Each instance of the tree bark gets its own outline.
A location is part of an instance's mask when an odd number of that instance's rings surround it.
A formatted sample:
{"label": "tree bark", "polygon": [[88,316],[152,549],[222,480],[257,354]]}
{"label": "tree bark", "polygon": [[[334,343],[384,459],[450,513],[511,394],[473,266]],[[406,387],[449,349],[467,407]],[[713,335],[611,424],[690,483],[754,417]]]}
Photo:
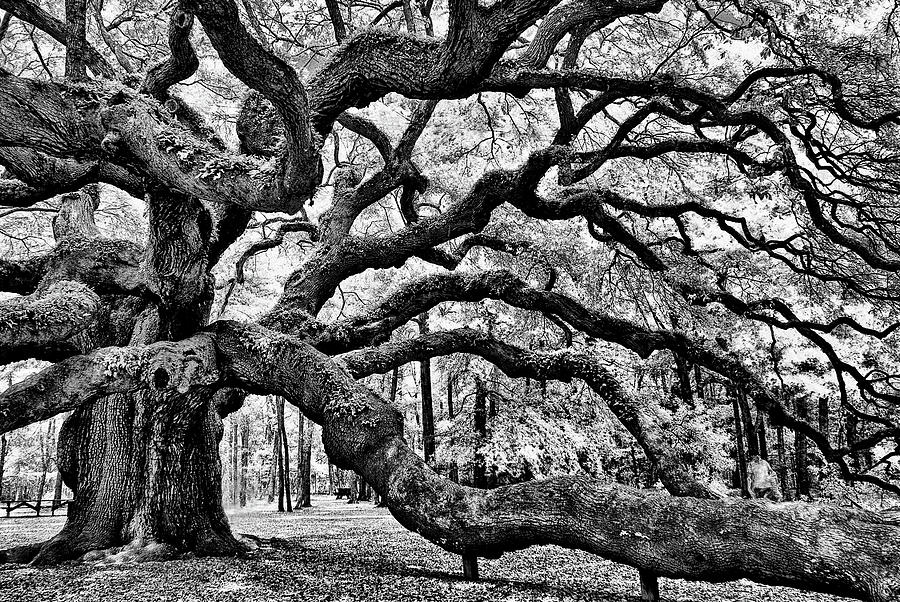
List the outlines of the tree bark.
{"label": "tree bark", "polygon": [[[435,441],[431,367],[430,358],[425,358],[420,361],[421,404],[422,410],[422,429],[424,456],[426,463],[433,464],[435,459]],[[418,319],[419,332],[423,335],[429,333],[428,322],[428,316],[427,312],[420,315]]]}
{"label": "tree bark", "polygon": [[3,500],[5,463],[7,452],[7,439],[5,433],[0,435],[0,500]]}
{"label": "tree bark", "polygon": [[454,379],[452,374],[448,370],[447,383],[447,404],[448,418],[452,420],[455,416],[454,409]]}
{"label": "tree bark", "polygon": [[751,457],[760,455],[759,439],[756,426],[754,422],[751,408],[745,393],[740,387],[736,387],[735,393],[739,402],[741,416],[743,421],[743,429],[746,436],[747,443],[746,452],[747,457]]}
{"label": "tree bark", "polygon": [[65,0],[66,29],[66,40],[65,75],[67,79],[74,82],[83,81],[87,78],[85,64],[86,50],[86,0]]}
{"label": "tree bark", "polygon": [[739,487],[744,497],[750,497],[747,481],[747,461],[744,448],[743,426],[740,407],[737,395],[731,390],[733,410],[733,414],[735,433],[736,459],[736,472],[739,483]]}
{"label": "tree bark", "polygon": [[[808,466],[808,443],[807,438],[803,433],[794,432],[796,493],[799,500],[803,496],[809,497],[811,493]],[[805,421],[809,418],[808,399],[802,393],[796,397],[795,405],[797,418]]]}
{"label": "tree bark", "polygon": [[44,544],[10,550],[5,555],[8,561],[50,564],[80,557],[93,559],[112,554],[138,560],[167,558],[188,551],[203,555],[237,554],[245,548],[231,533],[221,503],[221,466],[217,447],[224,431],[212,392],[203,388],[184,394],[176,392],[159,395],[154,393],[118,394],[103,398],[70,414],[60,430],[60,471],[74,498],[66,524],[61,532]]}
{"label": "tree bark", "polygon": [[285,507],[284,501],[285,491],[284,466],[282,436],[283,412],[284,407],[283,401],[280,397],[276,397],[276,419],[274,440],[276,465],[275,476],[275,480],[277,484],[277,512],[285,512]]}
{"label": "tree bark", "polygon": [[240,481],[239,474],[239,457],[240,453],[239,426],[237,423],[237,417],[231,422],[230,439],[230,452],[229,457],[230,461],[231,485],[231,504],[236,507],[239,502]]}
{"label": "tree bark", "polygon": [[481,379],[476,378],[476,387],[474,409],[474,428],[476,435],[476,448],[473,455],[473,486],[477,488],[483,489],[487,488],[486,461],[481,448],[485,443],[487,432],[487,390],[485,385]]}
{"label": "tree bark", "polygon": [[484,490],[462,487],[436,474],[404,443],[402,419],[397,410],[360,384],[334,362],[297,338],[271,335],[261,328],[219,323],[215,338],[234,382],[253,391],[270,391],[286,396],[310,418],[322,424],[324,447],[334,463],[358,470],[387,500],[392,513],[400,523],[453,553],[490,557],[536,544],[554,544],[585,550],[663,577],[684,578],[716,582],[747,578],[763,583],[781,585],[880,602],[896,601],[900,595],[900,527],[871,512],[811,504],[777,504],[752,500],[709,500],[647,493],[581,476],[568,476]]}
{"label": "tree bark", "polygon": [[830,422],[829,399],[827,396],[823,395],[819,397],[818,410],[818,427],[823,436],[830,440]]}
{"label": "tree bark", "polygon": [[241,508],[247,506],[247,479],[249,472],[249,462],[251,441],[250,440],[251,433],[250,422],[246,417],[242,417],[241,428],[241,445],[240,449],[241,453],[240,468],[240,487],[239,502]]}
{"label": "tree bark", "polygon": [[284,397],[279,397],[277,402],[279,410],[278,417],[278,428],[280,435],[280,442],[283,448],[283,453],[278,456],[282,459],[279,472],[280,472],[284,494],[285,511],[293,513],[290,483],[290,467],[289,446],[286,431],[284,407]]}
{"label": "tree bark", "polygon": [[299,500],[297,505],[301,507],[311,507],[311,453],[314,424],[310,420],[305,420],[306,424],[303,434],[303,440],[300,454],[300,493]]}

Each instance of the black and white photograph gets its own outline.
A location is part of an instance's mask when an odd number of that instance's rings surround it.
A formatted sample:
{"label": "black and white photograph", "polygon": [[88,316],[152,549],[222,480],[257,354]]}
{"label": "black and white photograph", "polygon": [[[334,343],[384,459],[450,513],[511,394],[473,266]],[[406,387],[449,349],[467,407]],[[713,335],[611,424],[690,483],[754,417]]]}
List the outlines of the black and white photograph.
{"label": "black and white photograph", "polygon": [[0,0],[0,602],[900,602],[900,0]]}

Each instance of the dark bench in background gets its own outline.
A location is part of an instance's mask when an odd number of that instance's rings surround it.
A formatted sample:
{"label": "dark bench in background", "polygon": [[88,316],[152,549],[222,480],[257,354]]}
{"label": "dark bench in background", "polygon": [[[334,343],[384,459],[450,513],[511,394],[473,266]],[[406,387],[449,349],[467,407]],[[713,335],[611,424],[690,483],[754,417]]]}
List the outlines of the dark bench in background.
{"label": "dark bench in background", "polygon": [[23,516],[41,516],[41,511],[50,510],[50,516],[54,516],[56,511],[60,509],[65,508],[67,512],[73,501],[69,499],[61,500],[46,499],[42,500],[0,500],[0,510],[5,510],[5,518],[10,518],[13,511],[24,509],[31,511]]}

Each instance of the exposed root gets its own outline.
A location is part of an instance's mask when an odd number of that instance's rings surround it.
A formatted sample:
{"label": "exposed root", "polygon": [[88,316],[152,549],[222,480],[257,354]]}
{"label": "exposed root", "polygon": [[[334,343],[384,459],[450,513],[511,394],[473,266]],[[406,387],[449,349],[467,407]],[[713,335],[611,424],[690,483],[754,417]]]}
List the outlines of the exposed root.
{"label": "exposed root", "polygon": [[186,549],[149,538],[135,538],[125,545],[115,546],[108,546],[96,540],[88,541],[82,537],[68,533],[65,529],[53,538],[44,542],[20,546],[0,551],[0,563],[28,564],[32,566],[51,566],[70,561],[104,564],[118,564],[173,560],[201,556],[241,556],[259,548],[264,540],[250,536],[235,538],[230,532],[225,535],[216,533],[197,541],[193,549]]}
{"label": "exposed root", "polygon": [[10,548],[6,550],[0,550],[0,564],[6,563],[19,564],[26,564],[31,562],[40,551],[43,544],[40,543],[36,544],[32,544]]}

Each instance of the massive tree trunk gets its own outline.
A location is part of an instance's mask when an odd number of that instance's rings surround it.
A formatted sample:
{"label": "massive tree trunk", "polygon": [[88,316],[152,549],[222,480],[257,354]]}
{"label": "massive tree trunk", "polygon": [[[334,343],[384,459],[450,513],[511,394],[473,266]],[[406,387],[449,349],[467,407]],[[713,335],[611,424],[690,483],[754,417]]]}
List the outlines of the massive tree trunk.
{"label": "massive tree trunk", "polygon": [[70,508],[67,523],[61,532],[44,544],[9,550],[7,560],[48,564],[82,556],[90,558],[109,553],[119,553],[139,559],[157,559],[188,551],[204,555],[235,554],[244,548],[233,536],[221,506],[221,467],[218,450],[223,428],[212,391],[198,388],[185,394],[177,393],[160,394],[147,392],[111,395],[74,412],[65,422],[60,432],[60,469],[66,484],[73,490],[74,502]]}
{"label": "massive tree trunk", "polygon": [[330,458],[340,466],[355,469],[384,497],[399,523],[457,554],[497,557],[504,552],[538,544],[554,544],[589,551],[655,575],[717,582],[742,578],[880,602],[900,600],[900,527],[871,512],[795,503],[776,504],[754,500],[707,500],[647,493],[584,477],[563,477],[484,490],[462,487],[436,474],[405,444],[401,414],[371,391],[362,386],[333,361],[297,339],[269,333],[259,328],[220,322],[215,341],[234,381],[249,390],[282,394],[310,418],[323,425],[323,441]]}
{"label": "massive tree trunk", "polygon": [[[224,432],[221,417],[236,409],[242,399],[232,391],[171,385],[173,376],[159,369],[151,376],[158,390],[135,390],[103,396],[80,406],[64,422],[59,434],[58,463],[65,483],[73,490],[74,501],[62,532],[44,544],[9,550],[7,560],[46,564],[74,558],[120,552],[138,558],[158,558],[188,551],[203,555],[235,554],[244,547],[231,533],[222,507],[221,466],[218,446]],[[212,291],[207,262],[210,228],[208,212],[195,198],[155,189],[147,197],[150,228],[147,248],[138,268],[156,307],[124,302],[112,295],[103,301],[108,317],[94,322],[92,330],[81,335],[78,343],[90,348],[100,344],[135,345],[177,340],[191,335],[208,317]],[[97,249],[102,253],[116,253],[106,240],[97,237],[92,215],[98,200],[85,192],[64,201],[72,214],[55,225],[62,248]],[[58,280],[75,271],[78,255],[58,255],[57,266],[44,280]],[[127,371],[126,357],[101,360],[100,373]],[[119,270],[133,265],[131,256],[105,258]],[[201,358],[195,350],[187,349],[184,360],[189,364]],[[97,378],[86,371],[80,378],[89,386]]]}

